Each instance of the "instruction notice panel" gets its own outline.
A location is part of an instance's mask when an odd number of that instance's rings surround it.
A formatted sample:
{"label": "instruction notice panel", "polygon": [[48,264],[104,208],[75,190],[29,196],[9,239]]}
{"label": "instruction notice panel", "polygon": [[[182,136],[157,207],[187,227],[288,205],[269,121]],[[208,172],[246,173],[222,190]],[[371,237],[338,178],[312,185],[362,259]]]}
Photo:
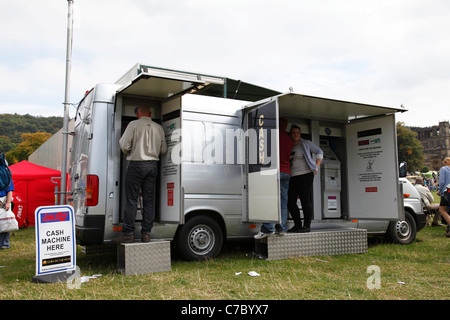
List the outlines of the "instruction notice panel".
{"label": "instruction notice panel", "polygon": [[349,197],[350,217],[353,219],[361,219],[368,218],[367,214],[376,209],[378,219],[399,220],[398,193],[397,194],[398,185],[398,180],[396,150],[395,137],[396,139],[395,126],[395,122],[393,116],[385,116],[387,117],[363,121],[348,125],[347,130],[347,142],[349,190]]}
{"label": "instruction notice panel", "polygon": [[73,208],[70,206],[49,206],[47,207],[40,207],[35,210],[36,220],[36,275],[40,275],[65,271],[75,270],[76,266],[76,245],[74,219]]}

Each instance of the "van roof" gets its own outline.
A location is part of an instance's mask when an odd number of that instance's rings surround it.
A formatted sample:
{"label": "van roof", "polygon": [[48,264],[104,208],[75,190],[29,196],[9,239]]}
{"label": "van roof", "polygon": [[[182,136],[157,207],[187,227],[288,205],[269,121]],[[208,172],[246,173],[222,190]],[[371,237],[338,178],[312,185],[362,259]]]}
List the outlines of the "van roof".
{"label": "van roof", "polygon": [[408,110],[403,108],[386,107],[346,101],[305,95],[292,92],[280,94],[248,105],[245,108],[251,108],[255,106],[267,103],[273,100],[278,100],[280,115],[301,118],[314,119],[329,120],[341,122],[346,122],[354,120],[391,114],[399,112],[404,112]]}
{"label": "van roof", "polygon": [[225,85],[220,85],[214,84],[204,88],[204,89],[197,92],[197,94],[210,96],[217,97],[222,97],[253,102],[268,98],[282,93],[271,89],[270,89],[239,80],[235,80],[230,78],[225,78]]}
{"label": "van roof", "polygon": [[125,93],[139,95],[143,92],[147,95],[151,95],[156,98],[165,99],[179,94],[190,93],[203,95],[248,101],[253,102],[280,94],[280,92],[238,80],[220,76],[216,76],[200,73],[158,67],[137,63],[115,83],[122,86],[119,91]]}
{"label": "van roof", "polygon": [[344,122],[364,118],[378,116],[400,112],[404,112],[408,109],[400,108],[388,107],[338,100],[291,93],[279,95],[280,104],[284,107],[279,109],[286,114],[291,114],[300,117],[306,116],[309,118],[327,119]]}
{"label": "van roof", "polygon": [[250,102],[250,105],[262,103],[266,100],[278,99],[281,114],[298,117],[325,119],[344,122],[357,119],[408,111],[403,108],[386,107],[311,96],[294,93],[284,93],[249,83],[225,77],[193,72],[158,67],[137,63],[117,81],[116,85],[121,86],[118,92],[133,95],[143,95],[162,100],[182,95],[186,93],[240,100]]}

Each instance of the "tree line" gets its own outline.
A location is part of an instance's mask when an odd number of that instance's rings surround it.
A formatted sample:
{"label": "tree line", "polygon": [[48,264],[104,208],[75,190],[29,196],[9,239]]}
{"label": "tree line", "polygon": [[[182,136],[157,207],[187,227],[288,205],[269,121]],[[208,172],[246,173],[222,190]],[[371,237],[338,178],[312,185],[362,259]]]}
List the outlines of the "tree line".
{"label": "tree line", "polygon": [[10,165],[17,163],[23,160],[27,160],[29,155],[42,145],[45,141],[62,128],[63,124],[63,117],[58,117],[54,116],[50,117],[34,116],[28,114],[24,115],[14,114],[0,114],[0,152],[4,153],[7,160]]}

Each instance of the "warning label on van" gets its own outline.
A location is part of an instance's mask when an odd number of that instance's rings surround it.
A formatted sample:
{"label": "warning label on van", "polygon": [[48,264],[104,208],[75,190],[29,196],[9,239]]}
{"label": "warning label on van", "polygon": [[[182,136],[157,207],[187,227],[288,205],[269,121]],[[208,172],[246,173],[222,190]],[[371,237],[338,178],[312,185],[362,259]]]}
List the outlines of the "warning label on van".
{"label": "warning label on van", "polygon": [[383,172],[379,171],[375,171],[378,166],[377,164],[383,156],[383,150],[380,144],[382,139],[378,139],[380,138],[372,140],[376,142],[362,143],[358,141],[358,151],[357,156],[362,160],[361,164],[365,163],[364,171],[357,174],[358,181],[363,183],[366,182],[377,182],[381,181],[383,176]]}
{"label": "warning label on van", "polygon": [[377,182],[381,181],[382,177],[382,172],[375,172],[373,173],[364,173],[358,174],[358,180],[361,182]]}
{"label": "warning label on van", "polygon": [[174,204],[174,191],[175,185],[172,181],[171,183],[167,183],[167,206],[172,207]]}

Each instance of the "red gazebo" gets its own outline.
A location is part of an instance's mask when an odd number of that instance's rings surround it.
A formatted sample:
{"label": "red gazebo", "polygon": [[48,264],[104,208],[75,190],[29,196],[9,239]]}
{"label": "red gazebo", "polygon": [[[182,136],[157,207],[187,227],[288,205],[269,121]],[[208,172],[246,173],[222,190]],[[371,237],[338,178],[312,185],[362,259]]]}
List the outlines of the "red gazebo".
{"label": "red gazebo", "polygon": [[[55,203],[55,185],[51,180],[52,177],[57,178],[61,176],[61,172],[57,170],[52,169],[37,165],[24,160],[16,164],[9,166],[11,171],[15,190],[13,192],[13,199],[14,207],[13,211],[20,227],[35,226],[35,211],[39,206],[54,205]],[[60,179],[58,179],[58,188],[60,188]]]}

